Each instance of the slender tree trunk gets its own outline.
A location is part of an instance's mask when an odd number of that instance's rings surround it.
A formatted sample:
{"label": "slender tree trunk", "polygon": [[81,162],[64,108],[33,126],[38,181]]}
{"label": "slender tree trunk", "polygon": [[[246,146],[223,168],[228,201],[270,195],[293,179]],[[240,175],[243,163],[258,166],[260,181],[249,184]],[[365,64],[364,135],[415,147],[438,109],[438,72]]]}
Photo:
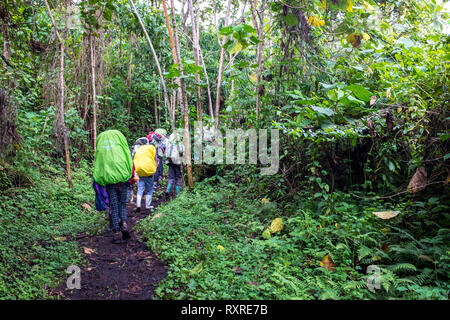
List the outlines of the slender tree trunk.
{"label": "slender tree trunk", "polygon": [[[10,145],[19,139],[16,130],[16,110],[8,101],[8,94],[14,87],[14,82],[10,75],[5,79],[4,84],[0,83],[0,158],[10,154],[15,155],[15,148],[10,152]],[[3,58],[5,59],[3,62],[3,69],[6,75],[8,66],[10,66],[10,50],[7,21],[3,20],[2,26],[3,38]],[[0,11],[2,8],[0,5]]]}
{"label": "slender tree trunk", "polygon": [[67,176],[69,188],[72,188],[71,167],[70,161],[69,144],[69,136],[65,125],[64,112],[64,98],[65,94],[64,89],[64,48],[64,44],[65,43],[61,42],[60,51],[61,49],[60,68],[60,77],[59,81],[61,90],[60,95],[60,104],[61,124],[63,133],[66,163]]}
{"label": "slender tree trunk", "polygon": [[[193,8],[193,4],[192,0],[188,0],[188,7],[191,18],[192,26],[193,49],[194,55],[194,59],[195,65],[200,66],[199,51],[199,35],[197,30],[196,21]],[[201,123],[203,119],[203,110],[201,94],[201,89],[200,85],[197,85],[197,111],[198,119]],[[197,71],[195,75],[197,83],[200,83],[200,76]]]}
{"label": "slender tree trunk", "polygon": [[264,19],[266,0],[262,0],[260,12],[259,16],[260,20],[258,24],[256,17],[257,17],[257,8],[258,0],[254,0],[251,4],[252,10],[252,20],[254,25],[257,30],[259,39],[261,41],[258,45],[257,52],[257,58],[258,68],[257,73],[256,96],[256,116],[258,120],[260,109],[261,87],[262,76],[263,70],[262,56],[264,47]]}
{"label": "slender tree trunk", "polygon": [[177,55],[175,49],[173,37],[172,32],[170,25],[168,13],[167,8],[167,4],[165,0],[162,0],[163,7],[165,18],[167,28],[169,36],[171,47],[174,64],[177,64]]}
{"label": "slender tree trunk", "polygon": [[185,151],[186,167],[188,183],[189,188],[192,189],[194,185],[192,174],[191,159],[191,145],[190,141],[189,120],[189,109],[184,78],[183,66],[181,62],[180,49],[180,44],[178,40],[176,20],[174,1],[171,0],[172,20],[173,27],[174,29],[175,47],[177,55],[177,59],[180,63],[178,64],[180,73],[180,82],[182,95],[182,99],[184,106],[184,129]]}
{"label": "slender tree trunk", "polygon": [[211,95],[211,91],[209,79],[207,70],[202,51],[200,44],[200,16],[199,18],[200,12],[200,2],[201,1],[197,0],[196,24],[197,26],[197,36],[199,55],[200,60],[201,60],[204,73],[207,84],[208,104],[210,117],[212,118],[214,117],[212,100]]}
{"label": "slender tree trunk", "polygon": [[[216,107],[215,114],[215,127],[218,128],[219,124],[220,103],[221,97],[221,87],[222,83],[223,67],[224,63],[225,51],[224,45],[226,40],[226,36],[223,36],[221,46],[221,53],[220,57],[218,74],[217,81]],[[228,26],[229,20],[230,10],[231,4],[231,0],[228,0],[227,11],[226,10],[225,23],[225,27]],[[217,32],[219,31],[218,29]]]}
{"label": "slender tree trunk", "polygon": [[130,36],[131,45],[130,56],[128,71],[127,83],[128,89],[127,105],[128,123],[129,123],[131,115],[131,100],[132,82],[132,73],[133,53],[133,47],[134,45],[133,36]]}
{"label": "slender tree trunk", "polygon": [[167,92],[166,83],[164,77],[162,73],[160,64],[156,53],[151,40],[147,32],[140,16],[133,1],[134,0],[129,0],[134,12],[138,19],[142,29],[144,33],[151,50],[154,57],[155,63],[157,67],[161,81],[163,89],[165,106],[168,109],[171,121],[171,127],[174,132],[175,129],[175,125],[174,120],[170,107],[169,100]]}
{"label": "slender tree trunk", "polygon": [[56,34],[60,44],[60,67],[59,78],[58,83],[60,91],[60,101],[59,105],[60,121],[60,131],[63,136],[65,152],[66,166],[66,170],[69,188],[72,188],[71,169],[70,163],[69,144],[69,139],[67,130],[65,125],[64,114],[64,98],[65,94],[64,89],[64,53],[65,49],[63,41],[56,26],[52,13],[47,0],[44,0],[45,4]]}
{"label": "slender tree trunk", "polygon": [[212,100],[211,96],[211,92],[210,83],[206,67],[202,52],[201,47],[199,51],[199,52],[202,63],[203,68],[207,84],[208,101],[209,111],[210,117],[212,118],[214,117]]}
{"label": "slender tree trunk", "polygon": [[96,93],[96,83],[95,62],[95,58],[94,37],[92,31],[89,35],[90,56],[91,68],[91,76],[92,94],[93,116],[93,142],[94,154],[96,151],[97,128],[97,114]]}
{"label": "slender tree trunk", "polygon": [[154,103],[154,109],[155,121],[156,127],[159,127],[158,109],[157,106],[157,97],[155,93],[153,101]]}
{"label": "slender tree trunk", "polygon": [[[8,35],[8,27],[6,21],[3,21],[2,27],[3,33],[3,55],[5,59],[9,61],[10,59],[10,47]],[[4,69],[6,70],[7,65],[6,61],[3,61]]]}
{"label": "slender tree trunk", "polygon": [[[173,37],[168,15],[167,4],[165,0],[162,0],[164,15],[165,15],[165,19],[168,32],[171,46],[173,61],[174,64],[178,64],[178,60]],[[174,91],[173,95],[177,100],[178,101],[180,106],[182,105],[182,96],[180,84],[180,80],[177,76],[175,79],[175,83],[178,87],[177,91]],[[175,109],[173,109],[173,113],[175,116]]]}

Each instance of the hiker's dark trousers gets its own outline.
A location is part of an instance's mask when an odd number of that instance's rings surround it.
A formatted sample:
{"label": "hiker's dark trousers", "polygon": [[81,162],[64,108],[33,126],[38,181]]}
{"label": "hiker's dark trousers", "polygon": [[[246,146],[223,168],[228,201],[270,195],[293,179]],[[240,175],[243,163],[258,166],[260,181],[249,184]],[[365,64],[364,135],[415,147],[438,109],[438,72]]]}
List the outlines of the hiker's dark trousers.
{"label": "hiker's dark trousers", "polygon": [[163,159],[158,154],[157,156],[159,160],[159,164],[157,168],[156,172],[154,176],[154,181],[157,183],[160,178],[162,178],[163,174]]}
{"label": "hiker's dark trousers", "polygon": [[168,164],[169,168],[168,173],[169,175],[168,184],[171,184],[177,186],[181,186],[182,184],[181,165],[178,165],[171,163]]}
{"label": "hiker's dark trousers", "polygon": [[122,183],[107,185],[106,188],[109,198],[110,204],[110,218],[111,226],[114,232],[119,231],[119,222],[127,222],[126,205],[127,197],[129,185],[129,181],[125,183]]}

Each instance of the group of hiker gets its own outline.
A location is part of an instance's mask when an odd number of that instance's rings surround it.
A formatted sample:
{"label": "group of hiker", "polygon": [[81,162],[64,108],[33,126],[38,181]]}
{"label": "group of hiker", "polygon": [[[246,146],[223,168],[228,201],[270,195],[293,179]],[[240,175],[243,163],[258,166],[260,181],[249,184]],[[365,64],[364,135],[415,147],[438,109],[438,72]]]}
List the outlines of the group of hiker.
{"label": "group of hiker", "polygon": [[117,130],[107,130],[97,136],[93,180],[93,187],[95,191],[95,206],[98,211],[108,211],[111,231],[113,235],[112,243],[118,243],[131,238],[127,225],[126,203],[134,201],[133,190],[137,183],[136,202],[136,213],[142,212],[141,203],[145,193],[145,209],[153,211],[152,200],[154,190],[160,187],[164,172],[163,165],[164,160],[168,167],[168,183],[164,194],[168,198],[173,188],[177,196],[181,190],[182,182],[181,166],[183,163],[184,149],[182,132],[176,131],[169,135],[165,129],[158,129],[153,132],[149,132],[147,136],[138,138],[130,150],[124,134]]}

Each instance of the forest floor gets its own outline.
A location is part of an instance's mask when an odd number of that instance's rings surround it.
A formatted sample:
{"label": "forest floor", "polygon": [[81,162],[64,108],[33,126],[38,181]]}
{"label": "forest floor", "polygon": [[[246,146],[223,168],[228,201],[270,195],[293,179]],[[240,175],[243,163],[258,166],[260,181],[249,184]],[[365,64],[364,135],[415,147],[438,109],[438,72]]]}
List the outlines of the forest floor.
{"label": "forest floor", "polygon": [[[105,299],[136,300],[150,300],[154,294],[159,282],[167,276],[168,266],[161,262],[155,254],[149,251],[148,247],[142,242],[138,240],[139,236],[133,228],[140,220],[145,218],[149,215],[155,215],[157,207],[165,201],[164,196],[155,197],[155,191],[153,204],[154,208],[152,212],[144,208],[139,214],[134,212],[135,204],[127,203],[127,209],[128,227],[132,238],[120,244],[112,244],[112,233],[108,231],[89,237],[83,234],[77,236],[79,246],[83,249],[86,262],[81,269],[81,289],[68,289],[65,281],[50,294],[61,299],[80,300],[101,300]],[[141,207],[145,208],[144,200]]]}

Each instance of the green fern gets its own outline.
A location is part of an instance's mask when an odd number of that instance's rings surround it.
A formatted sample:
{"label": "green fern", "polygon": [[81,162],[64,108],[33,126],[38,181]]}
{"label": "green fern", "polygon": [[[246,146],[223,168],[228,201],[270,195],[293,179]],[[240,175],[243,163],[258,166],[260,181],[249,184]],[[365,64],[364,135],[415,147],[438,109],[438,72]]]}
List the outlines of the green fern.
{"label": "green fern", "polygon": [[435,271],[429,268],[425,268],[420,274],[406,278],[406,279],[410,280],[415,284],[420,285],[418,286],[423,286],[429,282],[433,277],[435,275]]}
{"label": "green fern", "polygon": [[413,264],[407,263],[396,263],[398,264],[391,265],[387,267],[390,270],[397,274],[402,273],[407,273],[416,272],[417,270],[417,269]]}
{"label": "green fern", "polygon": [[367,283],[366,279],[363,279],[358,281],[356,280],[349,281],[346,285],[343,286],[344,290],[359,290],[365,288],[367,288]]}

